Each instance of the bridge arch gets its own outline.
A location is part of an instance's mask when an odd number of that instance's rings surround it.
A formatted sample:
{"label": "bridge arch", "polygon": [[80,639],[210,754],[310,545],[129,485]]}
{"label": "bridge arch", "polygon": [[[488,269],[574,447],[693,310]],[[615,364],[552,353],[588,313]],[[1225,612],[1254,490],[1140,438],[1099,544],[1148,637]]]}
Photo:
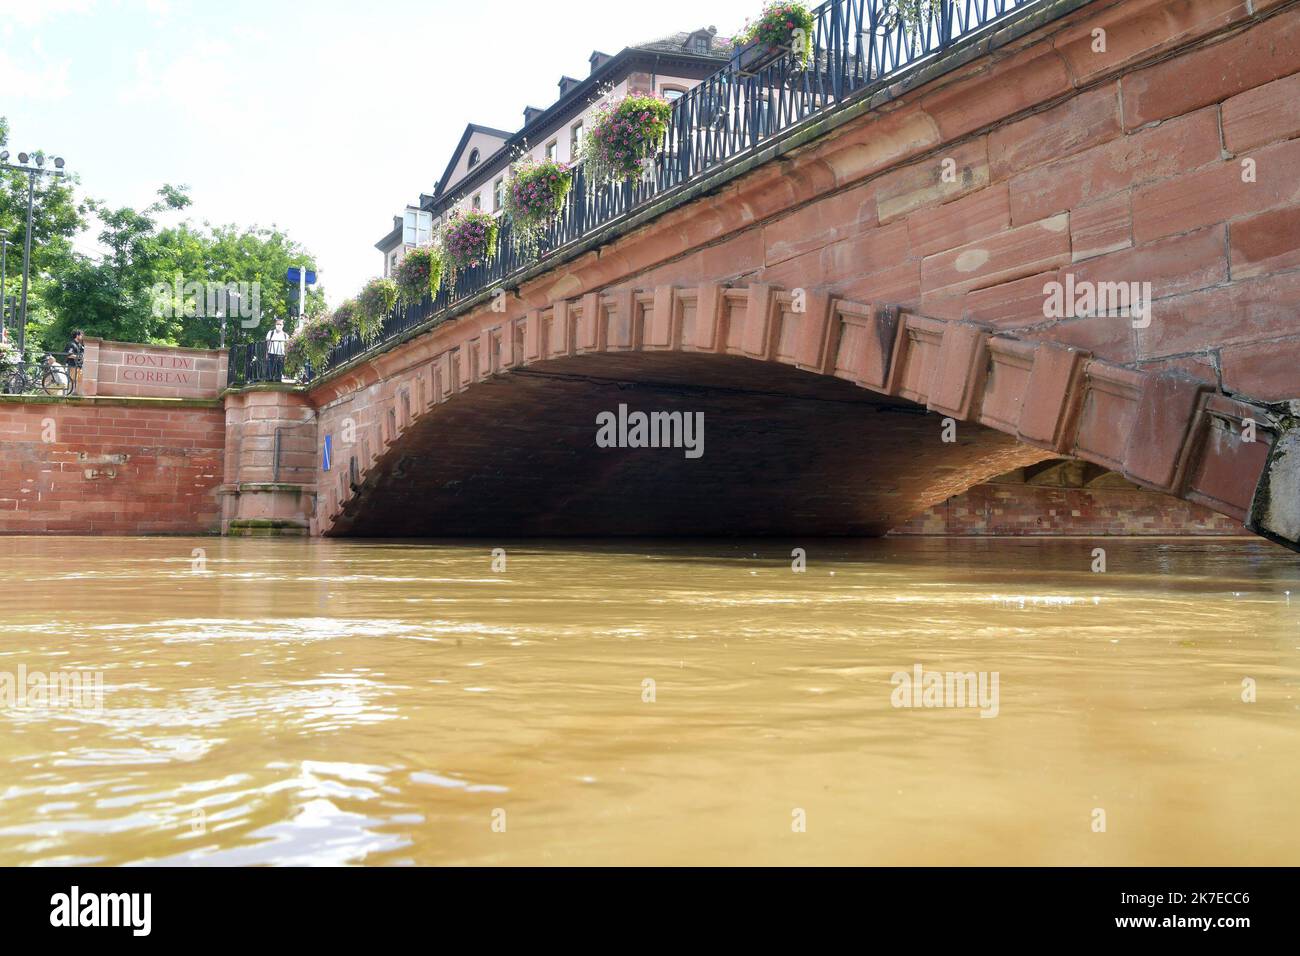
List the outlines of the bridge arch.
{"label": "bridge arch", "polygon": [[[877,534],[991,476],[1049,458],[1077,458],[1115,470],[1140,485],[1193,501],[1247,523],[1281,426],[1277,411],[1224,397],[1205,382],[1174,372],[1146,372],[1109,363],[1068,345],[1022,339],[967,321],[946,320],[834,297],[816,290],[708,284],[589,294],[509,318],[454,324],[398,369],[374,362],[330,381],[316,398],[323,433],[340,435],[360,423],[355,442],[334,444],[338,464],[320,481],[314,531],[330,535],[391,536],[577,534]],[[656,411],[704,416],[704,455],[689,459],[682,449],[597,447],[597,415],[620,411]]]}

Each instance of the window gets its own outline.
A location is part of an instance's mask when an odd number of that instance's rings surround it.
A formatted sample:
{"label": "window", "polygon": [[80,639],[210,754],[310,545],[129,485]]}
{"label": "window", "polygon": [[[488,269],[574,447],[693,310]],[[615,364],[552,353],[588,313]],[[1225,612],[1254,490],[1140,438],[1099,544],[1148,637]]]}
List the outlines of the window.
{"label": "window", "polygon": [[571,129],[570,144],[570,155],[571,159],[576,158],[579,154],[581,150],[583,127],[583,123],[580,121],[572,125]]}
{"label": "window", "polygon": [[398,253],[395,251],[389,254],[388,258],[386,274],[390,276],[396,273],[398,265]]}
{"label": "window", "polygon": [[403,222],[403,244],[409,246],[418,246],[428,244],[432,237],[432,212],[425,210],[421,210],[414,207],[406,207]]}
{"label": "window", "polygon": [[474,168],[478,163],[480,159],[480,151],[476,148],[471,150],[468,159],[467,166],[468,170]]}
{"label": "window", "polygon": [[499,211],[503,208],[505,201],[505,182],[504,177],[498,177],[495,181],[493,186],[494,196],[494,202],[493,211]]}
{"label": "window", "polygon": [[662,94],[666,101],[673,102],[682,97],[685,91],[679,88],[673,87],[663,87]]}
{"label": "window", "polygon": [[550,161],[556,161],[558,158],[558,140],[552,140],[545,146],[545,158]]}
{"label": "window", "polygon": [[692,52],[697,53],[706,54],[710,52],[711,43],[710,38],[706,35],[695,35],[690,42]]}
{"label": "window", "polygon": [[472,206],[473,210],[481,210],[482,205],[481,198],[481,193],[476,193],[472,199]]}

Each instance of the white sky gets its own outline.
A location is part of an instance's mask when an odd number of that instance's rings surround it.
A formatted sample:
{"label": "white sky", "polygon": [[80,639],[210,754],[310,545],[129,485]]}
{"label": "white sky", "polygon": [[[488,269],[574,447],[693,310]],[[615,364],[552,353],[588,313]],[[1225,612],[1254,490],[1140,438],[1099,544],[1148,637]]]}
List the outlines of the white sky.
{"label": "white sky", "polygon": [[[714,24],[726,36],[761,9],[763,0],[664,0],[626,5],[605,0],[541,3],[518,0],[345,2],[325,0],[0,0],[0,113],[10,120],[10,151],[41,149],[66,158],[85,193],[115,205],[145,206],[163,182],[191,186],[191,220],[279,226],[316,255],[330,301],[338,303],[383,267],[373,243],[391,228],[391,217],[434,185],[468,121],[515,131],[525,105],[546,106],[555,101],[561,74],[584,78],[593,48],[612,54],[630,44]],[[94,252],[97,223],[77,247]]]}

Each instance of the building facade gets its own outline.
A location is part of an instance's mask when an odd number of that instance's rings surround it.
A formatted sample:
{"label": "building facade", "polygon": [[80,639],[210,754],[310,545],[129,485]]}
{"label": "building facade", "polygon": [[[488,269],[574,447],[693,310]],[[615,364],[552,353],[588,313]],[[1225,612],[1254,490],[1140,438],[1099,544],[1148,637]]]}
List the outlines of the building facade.
{"label": "building facade", "polygon": [[383,275],[392,275],[407,250],[427,243],[455,210],[480,210],[496,214],[502,212],[511,164],[525,157],[571,163],[579,159],[582,142],[600,105],[633,93],[652,93],[672,101],[721,68],[730,55],[730,41],[708,27],[628,47],[613,55],[594,50],[589,59],[589,74],[584,80],[562,75],[557,99],[549,108],[524,107],[522,127],[514,132],[469,123],[432,193],[422,195],[399,216],[394,216],[391,230],[374,245],[383,256]]}

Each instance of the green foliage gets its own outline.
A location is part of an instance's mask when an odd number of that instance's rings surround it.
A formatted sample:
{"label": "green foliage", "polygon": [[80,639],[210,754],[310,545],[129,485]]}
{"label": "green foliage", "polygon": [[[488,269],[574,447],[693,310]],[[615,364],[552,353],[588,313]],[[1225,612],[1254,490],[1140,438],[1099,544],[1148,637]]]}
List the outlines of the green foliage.
{"label": "green foliage", "polygon": [[443,275],[443,257],[440,248],[431,245],[418,247],[408,251],[397,269],[395,279],[401,299],[405,304],[416,304],[427,294],[431,296],[436,295]]}
{"label": "green foliage", "polygon": [[[32,254],[29,288],[29,347],[39,346],[45,330],[55,321],[45,302],[45,295],[51,276],[65,268],[73,257],[72,240],[85,227],[87,218],[95,209],[95,202],[75,197],[76,177],[46,174],[36,177],[33,193]],[[26,232],[26,215],[29,178],[26,173],[4,170],[0,175],[0,228],[8,231],[5,286],[0,295],[11,297],[12,311],[4,314],[12,333],[17,320],[22,281],[22,255]],[[9,127],[6,119],[0,116],[0,146],[8,146]]]}
{"label": "green foliage", "polygon": [[291,336],[286,344],[285,359],[285,371],[291,377],[296,378],[304,371],[309,360],[307,339],[300,328]]}
{"label": "green foliage", "polygon": [[[289,267],[316,269],[314,257],[276,228],[196,225],[186,222],[158,234],[159,256],[154,269],[154,282],[175,285],[177,280],[220,283],[258,283],[261,318],[259,327],[245,330],[237,318],[226,319],[226,343],[262,339],[278,317],[287,319],[297,314],[297,287],[287,284],[285,277]],[[220,319],[214,315],[173,320],[166,334],[169,342],[186,347],[215,347],[220,340]],[[309,288],[304,311],[309,317],[326,312],[323,291]]]}
{"label": "green foliage", "polygon": [[396,305],[399,298],[399,289],[392,278],[375,278],[368,281],[357,298],[356,322],[358,333],[367,344],[377,339],[382,329],[382,322]]}
{"label": "green foliage", "polygon": [[341,334],[331,316],[324,314],[306,318],[290,338],[286,348],[286,370],[295,377],[302,371],[304,360],[309,362],[317,372],[323,369],[333,348],[340,342]]}
{"label": "green foliage", "polygon": [[615,103],[600,107],[596,112],[582,151],[588,175],[593,183],[614,180],[630,180],[642,175],[642,160],[654,158],[662,148],[672,111],[671,103],[654,95],[632,94]]}
{"label": "green foliage", "polygon": [[355,299],[348,299],[339,305],[330,316],[332,322],[339,333],[340,339],[358,331],[358,317],[359,307]]}
{"label": "green foliage", "polygon": [[184,189],[165,186],[159,192],[159,199],[140,212],[129,207],[96,209],[103,228],[97,238],[107,251],[99,262],[79,254],[71,256],[51,278],[43,297],[54,318],[43,334],[46,349],[58,349],[76,327],[84,329],[89,336],[132,342],[166,342],[174,344],[180,320],[173,323],[154,316],[152,286],[163,264],[158,235],[158,217],[163,213],[184,210],[190,203]]}
{"label": "green foliage", "polygon": [[[314,257],[278,229],[190,223],[164,226],[161,220],[184,212],[191,204],[186,187],[163,185],[155,202],[140,210],[131,207],[109,208],[104,203],[75,197],[76,177],[58,179],[47,175],[37,179],[34,204],[32,270],[28,331],[29,348],[62,349],[73,328],[84,328],[88,334],[115,340],[197,347],[215,347],[222,341],[220,316],[186,314],[182,295],[156,295],[160,287],[183,288],[185,283],[257,283],[260,294],[261,325],[246,329],[237,315],[226,318],[226,344],[261,340],[275,319],[295,315],[297,290],[286,286],[285,274],[290,265],[315,269]],[[3,172],[0,176],[0,227],[11,230],[6,287],[16,297],[21,284],[21,252],[26,209],[27,175]],[[74,253],[71,242],[93,213],[100,220],[98,239],[105,252],[100,258]],[[305,314],[318,315],[326,310],[322,289],[308,290]],[[0,145],[6,141],[8,126],[0,117]]]}

